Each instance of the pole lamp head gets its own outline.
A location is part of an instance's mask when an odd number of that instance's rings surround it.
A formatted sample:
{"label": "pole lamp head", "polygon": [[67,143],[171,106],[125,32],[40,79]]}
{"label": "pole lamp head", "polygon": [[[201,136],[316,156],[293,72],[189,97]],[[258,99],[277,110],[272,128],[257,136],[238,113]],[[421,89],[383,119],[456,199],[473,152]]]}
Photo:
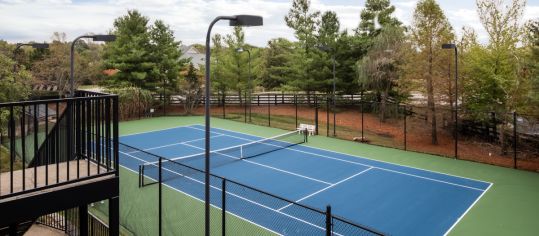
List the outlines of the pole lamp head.
{"label": "pole lamp head", "polygon": [[262,26],[263,24],[263,19],[261,16],[251,15],[236,15],[229,21],[229,25],[232,26]]}
{"label": "pole lamp head", "polygon": [[442,49],[452,49],[456,48],[456,44],[452,43],[447,43],[449,44],[442,44]]}
{"label": "pole lamp head", "polygon": [[32,43],[31,46],[35,49],[45,49],[49,48],[49,44],[45,43]]}
{"label": "pole lamp head", "polygon": [[90,36],[93,40],[94,41],[109,42],[114,41],[116,40],[116,36],[114,35],[92,35],[94,36]]}

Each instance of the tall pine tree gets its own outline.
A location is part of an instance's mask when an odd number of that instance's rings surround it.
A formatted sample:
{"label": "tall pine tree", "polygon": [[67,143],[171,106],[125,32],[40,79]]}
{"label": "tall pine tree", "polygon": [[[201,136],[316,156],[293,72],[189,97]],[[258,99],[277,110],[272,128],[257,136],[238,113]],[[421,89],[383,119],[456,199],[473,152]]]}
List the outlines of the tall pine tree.
{"label": "tall pine tree", "polygon": [[[395,11],[395,7],[390,4],[390,0],[367,0],[365,4],[365,8],[361,12],[360,16],[361,20],[359,26],[355,29],[356,35],[360,35],[373,37],[377,35],[380,31],[381,27],[388,26],[399,26],[402,24],[397,18],[392,16]],[[379,28],[376,28],[377,24],[379,24]]]}
{"label": "tall pine tree", "polygon": [[115,86],[122,86],[131,85],[150,90],[155,90],[158,82],[158,78],[152,76],[156,67],[156,63],[152,59],[152,51],[150,35],[148,31],[148,18],[144,16],[136,10],[129,10],[127,15],[117,18],[114,22],[114,29],[112,33],[117,36],[116,41],[110,43],[106,46],[104,56],[106,69],[115,69],[119,72],[115,74],[106,82],[110,85]]}

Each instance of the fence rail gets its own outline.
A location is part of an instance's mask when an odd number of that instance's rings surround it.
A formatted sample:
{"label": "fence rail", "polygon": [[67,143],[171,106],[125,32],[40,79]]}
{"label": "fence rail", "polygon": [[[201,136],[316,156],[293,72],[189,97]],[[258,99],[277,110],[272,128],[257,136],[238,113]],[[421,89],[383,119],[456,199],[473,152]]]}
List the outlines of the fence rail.
{"label": "fence rail", "polygon": [[36,191],[111,174],[117,174],[118,160],[116,149],[118,122],[118,99],[116,95],[77,91],[75,98],[64,98],[4,103],[0,103],[0,174],[0,199]]}

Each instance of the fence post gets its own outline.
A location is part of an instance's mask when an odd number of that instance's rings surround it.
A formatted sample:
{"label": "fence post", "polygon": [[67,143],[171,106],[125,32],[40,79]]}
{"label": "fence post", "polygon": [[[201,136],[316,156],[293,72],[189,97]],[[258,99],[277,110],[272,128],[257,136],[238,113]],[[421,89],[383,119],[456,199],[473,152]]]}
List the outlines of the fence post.
{"label": "fence post", "polygon": [[364,142],[365,141],[364,132],[364,108],[363,97],[362,95],[360,104],[361,114],[361,138]]}
{"label": "fence post", "polygon": [[268,108],[268,126],[271,127],[271,119],[270,104],[271,106],[270,98],[270,94],[268,94],[267,98],[268,98],[267,102]]}
{"label": "fence post", "polygon": [[517,167],[517,113],[515,112],[513,112],[513,168],[516,169]]}
{"label": "fence post", "polygon": [[455,137],[454,143],[455,141],[454,148],[454,158],[457,159],[458,159],[458,109],[456,105],[454,113],[455,118],[454,123],[455,127],[454,128],[454,139]]}
{"label": "fence post", "polygon": [[298,125],[298,109],[297,98],[297,94],[294,94],[294,98],[295,112],[295,126],[297,129]]}
{"label": "fence post", "polygon": [[225,236],[226,234],[226,179],[223,178],[222,183],[222,236]]}
{"label": "fence post", "polygon": [[335,94],[333,94],[332,103],[333,107],[332,105],[333,111],[332,109],[333,115],[333,136],[336,137],[336,99]]}
{"label": "fence post", "polygon": [[329,137],[329,129],[330,125],[329,116],[330,105],[329,98],[326,93],[326,120],[327,122],[326,127],[326,136]]}
{"label": "fence post", "polygon": [[226,119],[226,109],[225,111],[226,105],[226,95],[224,94],[222,98],[222,105],[223,119]]}
{"label": "fence post", "polygon": [[315,134],[318,135],[319,131],[318,113],[318,103],[317,99],[318,101],[316,94],[314,97],[315,113]]}
{"label": "fence post", "polygon": [[496,119],[496,114],[495,112],[491,112],[491,118],[492,126],[491,124],[492,130],[492,135],[490,132],[490,127],[489,130],[489,134],[488,134],[490,142],[494,142],[495,140],[494,136],[495,137],[497,136],[497,132]]}
{"label": "fence post", "polygon": [[80,205],[78,210],[79,218],[79,235],[82,236],[87,236],[88,234],[88,206],[85,204],[81,205]]}
{"label": "fence post", "polygon": [[327,205],[326,210],[326,236],[331,236],[332,234],[332,221],[331,206],[329,205]]}
{"label": "fence post", "polygon": [[405,104],[404,106],[404,149],[406,152],[407,148],[407,114],[408,110]]}
{"label": "fence post", "polygon": [[158,232],[159,230],[158,235],[161,236],[162,234],[162,157],[159,158],[158,169],[158,193],[158,228],[159,226]]}
{"label": "fence post", "polygon": [[64,232],[69,235],[68,222],[67,224],[68,220],[68,209],[67,209],[65,210],[64,211],[64,220],[63,218],[64,224]]}
{"label": "fence post", "polygon": [[245,90],[244,96],[245,100],[244,98],[244,123],[247,123],[247,93]]}

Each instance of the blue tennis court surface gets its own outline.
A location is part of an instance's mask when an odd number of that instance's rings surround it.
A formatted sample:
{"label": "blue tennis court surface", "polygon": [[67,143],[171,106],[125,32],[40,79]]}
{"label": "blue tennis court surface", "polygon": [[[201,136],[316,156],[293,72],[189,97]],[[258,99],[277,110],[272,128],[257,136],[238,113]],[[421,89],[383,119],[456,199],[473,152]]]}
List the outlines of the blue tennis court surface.
{"label": "blue tennis court surface", "polygon": [[[213,174],[286,198],[317,209],[323,209],[330,204],[334,214],[391,235],[446,235],[490,187],[491,183],[438,173],[349,155],[302,145],[296,145],[287,148],[268,153],[249,159],[227,163],[211,169]],[[204,153],[204,126],[194,125],[119,137],[120,142],[169,159],[173,159]],[[305,225],[305,230],[298,234],[313,234],[321,231],[311,219],[296,212],[287,204],[269,202],[254,196],[235,196],[251,209],[235,212],[233,208],[226,207],[234,214],[279,234],[294,234],[275,226],[275,219],[282,219],[286,222],[296,221]],[[263,138],[222,129],[212,128],[211,139],[212,151],[252,142]],[[167,186],[202,200],[204,196],[202,181],[196,178],[180,178],[167,181]],[[120,152],[120,165],[137,172],[141,164],[158,161],[154,157],[135,152]],[[219,191],[212,189],[212,196],[221,196]],[[171,165],[168,169],[173,175],[174,170]]]}

